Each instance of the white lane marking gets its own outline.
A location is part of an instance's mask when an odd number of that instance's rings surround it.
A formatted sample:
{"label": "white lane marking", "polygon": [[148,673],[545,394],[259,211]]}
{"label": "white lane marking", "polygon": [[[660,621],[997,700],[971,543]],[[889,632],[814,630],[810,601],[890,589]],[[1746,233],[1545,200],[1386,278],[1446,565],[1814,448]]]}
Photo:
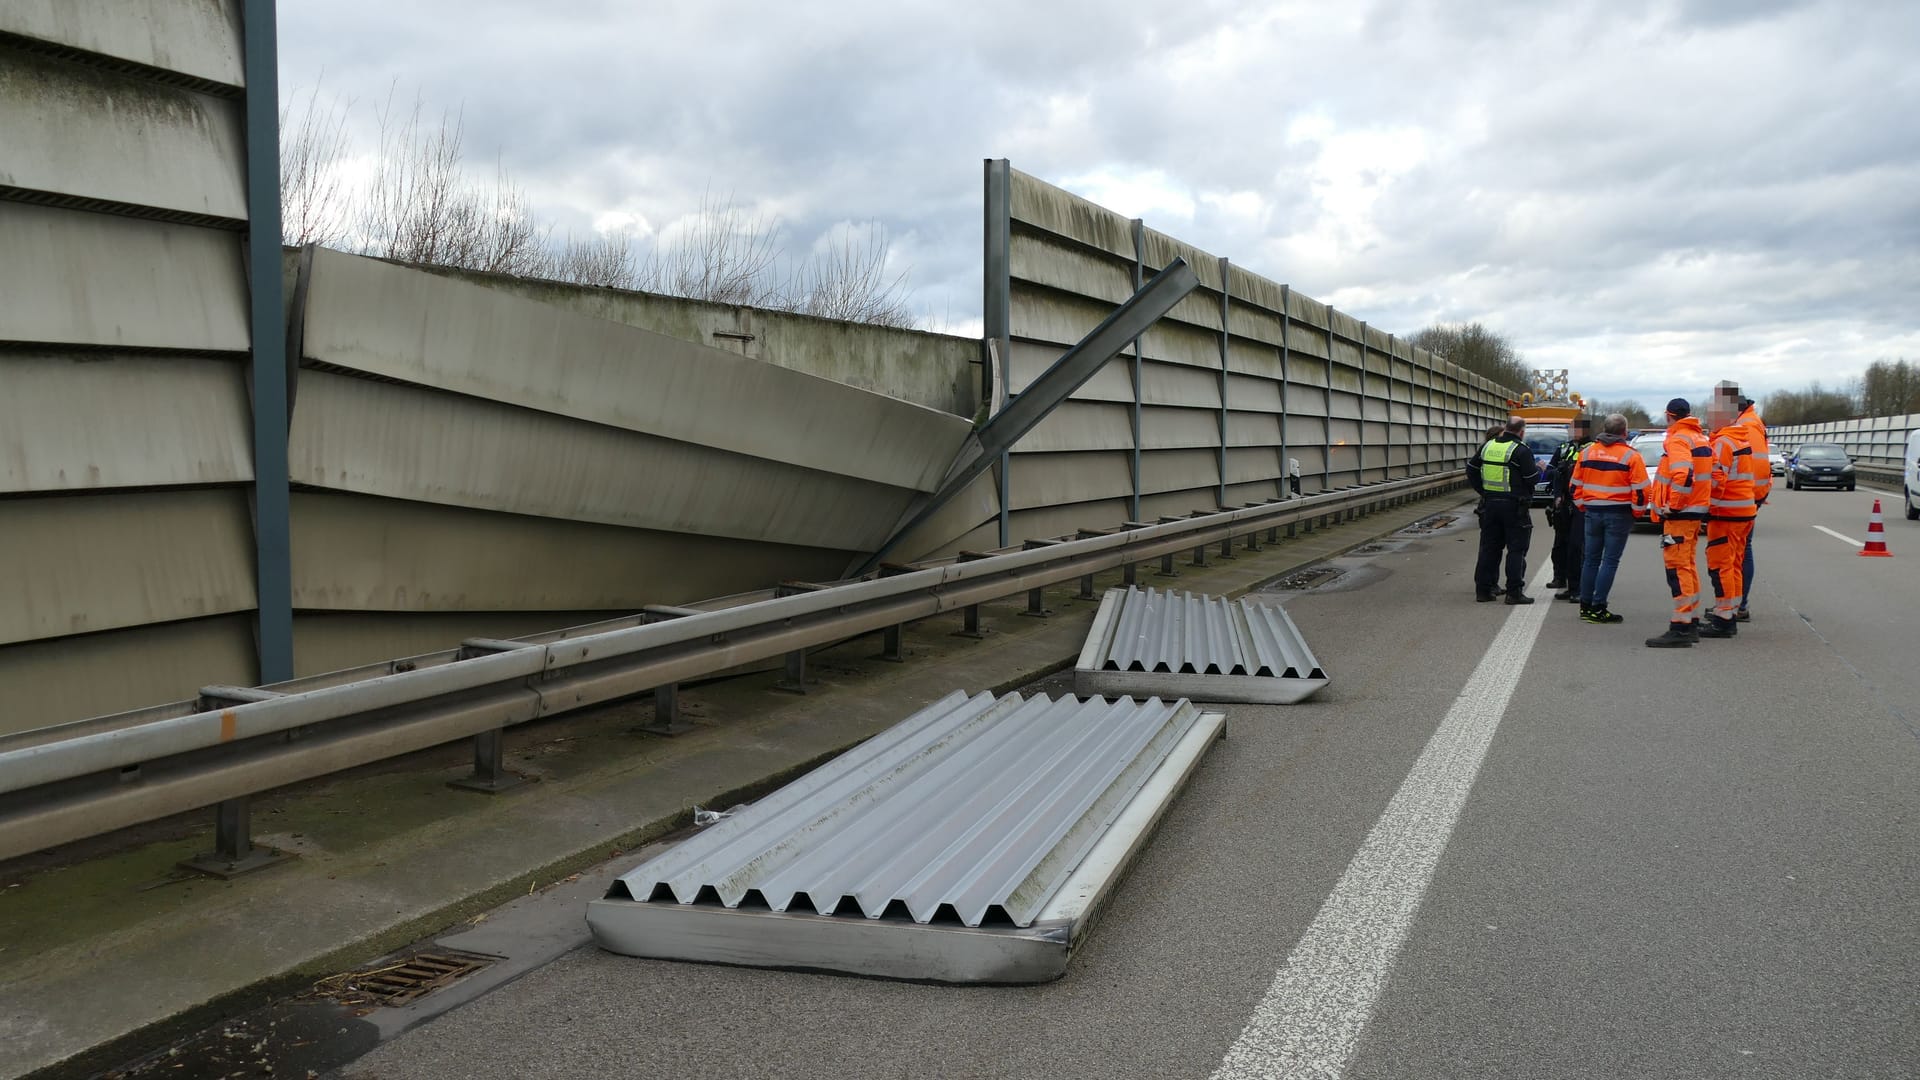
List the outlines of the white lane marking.
{"label": "white lane marking", "polygon": [[1213,1075],[1214,1080],[1292,1080],[1297,1077],[1335,1080],[1342,1075],[1375,1008],[1548,612],[1559,607],[1543,589],[1551,568],[1544,566],[1533,584],[1539,603],[1512,611],[1411,770],[1254,1011],[1250,1020]]}
{"label": "white lane marking", "polygon": [[1864,543],[1821,525],[1812,525],[1814,529],[1824,532],[1833,537],[1858,548],[1864,548]]}

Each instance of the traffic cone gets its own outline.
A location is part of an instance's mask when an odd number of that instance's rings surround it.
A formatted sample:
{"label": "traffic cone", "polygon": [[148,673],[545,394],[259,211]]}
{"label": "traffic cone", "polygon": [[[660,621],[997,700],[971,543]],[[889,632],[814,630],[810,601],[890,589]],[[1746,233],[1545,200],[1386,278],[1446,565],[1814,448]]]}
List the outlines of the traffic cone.
{"label": "traffic cone", "polygon": [[1868,527],[1867,541],[1859,554],[1863,556],[1880,557],[1892,557],[1886,546],[1880,501],[1875,499]]}

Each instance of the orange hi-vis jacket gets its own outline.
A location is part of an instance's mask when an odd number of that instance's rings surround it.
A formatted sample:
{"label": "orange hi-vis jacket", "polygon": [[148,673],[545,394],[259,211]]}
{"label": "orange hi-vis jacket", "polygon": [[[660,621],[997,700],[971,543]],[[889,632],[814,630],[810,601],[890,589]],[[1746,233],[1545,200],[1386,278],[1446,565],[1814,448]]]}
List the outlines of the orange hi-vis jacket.
{"label": "orange hi-vis jacket", "polygon": [[1719,429],[1713,436],[1713,463],[1709,520],[1732,522],[1750,522],[1756,517],[1757,510],[1752,451],[1744,429],[1735,422]]}
{"label": "orange hi-vis jacket", "polygon": [[1625,441],[1610,442],[1604,437],[1591,442],[1581,452],[1571,476],[1571,488],[1576,506],[1588,511],[1615,506],[1627,508],[1646,504],[1649,482],[1643,458]]}
{"label": "orange hi-vis jacket", "polygon": [[1667,430],[1664,445],[1664,455],[1657,470],[1652,503],[1655,513],[1664,518],[1703,520],[1708,516],[1711,496],[1712,449],[1697,418],[1689,416],[1676,421]]}
{"label": "orange hi-vis jacket", "polygon": [[1754,408],[1750,407],[1743,411],[1733,425],[1740,428],[1745,435],[1751,454],[1748,460],[1749,472],[1754,484],[1756,503],[1764,503],[1770,494],[1772,478],[1770,460],[1770,451],[1765,425]]}

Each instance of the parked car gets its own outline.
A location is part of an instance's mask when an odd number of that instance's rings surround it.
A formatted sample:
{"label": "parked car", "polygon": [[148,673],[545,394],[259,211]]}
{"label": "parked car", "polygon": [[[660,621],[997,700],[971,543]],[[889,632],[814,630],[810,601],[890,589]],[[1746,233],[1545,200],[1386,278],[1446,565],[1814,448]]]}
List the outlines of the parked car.
{"label": "parked car", "polygon": [[1649,478],[1648,505],[1635,507],[1633,511],[1635,526],[1652,526],[1650,505],[1652,494],[1651,484],[1663,459],[1665,436],[1664,432],[1642,434],[1629,444],[1643,458]]}
{"label": "parked car", "polygon": [[1810,486],[1854,490],[1856,486],[1856,471],[1850,457],[1841,445],[1828,443],[1809,443],[1798,447],[1793,458],[1793,463],[1786,475],[1787,488],[1800,491]]}

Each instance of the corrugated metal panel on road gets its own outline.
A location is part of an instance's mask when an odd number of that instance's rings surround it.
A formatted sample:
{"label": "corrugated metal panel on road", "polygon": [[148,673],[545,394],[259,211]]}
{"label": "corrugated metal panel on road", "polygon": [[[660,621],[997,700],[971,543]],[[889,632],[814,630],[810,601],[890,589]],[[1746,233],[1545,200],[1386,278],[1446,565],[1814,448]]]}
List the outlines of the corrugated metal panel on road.
{"label": "corrugated metal panel on road", "polygon": [[618,879],[612,896],[656,903],[708,903],[866,917],[905,914],[921,925],[938,920],[975,927],[1000,921],[1025,928],[1202,713],[1188,702],[1144,701],[954,694]]}
{"label": "corrugated metal panel on road", "polygon": [[1103,599],[1076,668],[1077,693],[1177,693],[1200,700],[1292,703],[1325,686],[1328,678],[1292,621],[1280,606],[1188,593],[1138,588],[1110,590]]}

